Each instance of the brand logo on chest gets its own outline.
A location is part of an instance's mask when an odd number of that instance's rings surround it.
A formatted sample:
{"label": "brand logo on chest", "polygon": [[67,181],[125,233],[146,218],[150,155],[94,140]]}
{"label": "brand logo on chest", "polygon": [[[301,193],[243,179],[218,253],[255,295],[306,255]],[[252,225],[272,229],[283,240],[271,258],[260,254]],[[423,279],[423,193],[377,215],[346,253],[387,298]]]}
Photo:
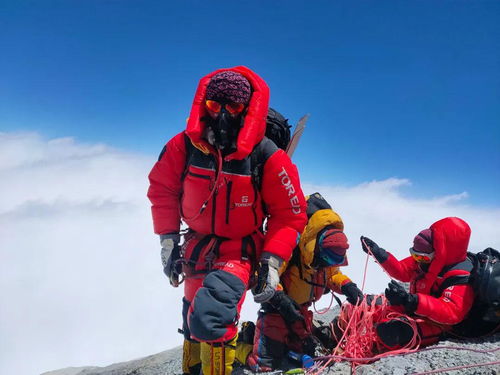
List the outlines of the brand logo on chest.
{"label": "brand logo on chest", "polygon": [[236,202],[234,203],[235,207],[247,207],[252,206],[252,203],[254,202],[249,202],[249,197],[245,195],[243,196],[241,196],[241,198],[240,202]]}

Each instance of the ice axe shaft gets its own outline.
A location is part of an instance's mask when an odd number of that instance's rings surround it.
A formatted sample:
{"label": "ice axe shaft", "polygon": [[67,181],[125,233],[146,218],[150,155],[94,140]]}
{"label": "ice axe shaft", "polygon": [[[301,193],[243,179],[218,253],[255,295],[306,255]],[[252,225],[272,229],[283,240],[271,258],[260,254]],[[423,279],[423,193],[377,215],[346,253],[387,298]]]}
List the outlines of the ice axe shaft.
{"label": "ice axe shaft", "polygon": [[287,155],[291,158],[293,154],[304,131],[306,123],[309,117],[309,114],[306,114],[300,119],[295,128],[289,144],[286,151]]}

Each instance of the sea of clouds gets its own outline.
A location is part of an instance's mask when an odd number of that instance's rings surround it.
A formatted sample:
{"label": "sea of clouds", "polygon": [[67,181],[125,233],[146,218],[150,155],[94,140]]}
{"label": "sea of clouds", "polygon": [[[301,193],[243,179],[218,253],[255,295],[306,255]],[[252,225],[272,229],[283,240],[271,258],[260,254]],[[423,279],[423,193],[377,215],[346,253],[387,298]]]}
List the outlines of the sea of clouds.
{"label": "sea of clouds", "polygon": [[[36,133],[0,133],[0,374],[35,374],[62,367],[86,365],[105,365],[156,353],[180,344],[183,338],[176,332],[181,323],[181,306],[182,290],[171,288],[162,273],[159,252],[159,241],[152,231],[149,203],[146,197],[148,174],[157,156],[136,154],[98,144],[84,144],[69,138],[47,139]],[[411,181],[393,178],[380,181],[372,181],[356,186],[321,186],[303,183],[303,190],[307,194],[319,191],[343,217],[350,242],[349,263],[344,272],[361,286],[363,282],[366,256],[360,249],[359,235],[367,235],[400,258],[407,256],[414,234],[445,216],[460,216],[472,226],[471,250],[480,250],[488,246],[500,248],[500,209],[468,206],[466,192],[450,192],[449,196],[416,199],[405,197],[400,191]],[[371,259],[368,264],[365,292],[382,292],[389,279]],[[255,319],[257,307],[249,294],[241,319]],[[328,306],[330,299],[326,295],[317,308]]]}

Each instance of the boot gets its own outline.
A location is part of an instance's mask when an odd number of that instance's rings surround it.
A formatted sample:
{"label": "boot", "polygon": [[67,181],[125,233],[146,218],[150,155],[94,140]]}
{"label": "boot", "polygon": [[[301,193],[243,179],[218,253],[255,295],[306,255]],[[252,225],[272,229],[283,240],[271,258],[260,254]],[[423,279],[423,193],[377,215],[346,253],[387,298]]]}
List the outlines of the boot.
{"label": "boot", "polygon": [[253,345],[255,330],[255,325],[252,321],[247,321],[242,323],[241,329],[238,335],[236,346],[236,350],[235,357],[236,361],[242,365],[246,365],[247,357],[251,353],[253,349]]}
{"label": "boot", "polygon": [[201,367],[200,348],[200,343],[193,340],[189,340],[185,339],[183,346],[183,352],[182,367],[183,375],[199,375]]}
{"label": "boot", "polygon": [[414,335],[414,332],[408,321],[403,318],[400,320],[394,319],[381,323],[376,326],[376,332],[382,343],[385,347],[391,350],[398,349],[408,344],[412,339]]}
{"label": "boot", "polygon": [[331,324],[326,324],[319,321],[313,320],[313,335],[318,338],[322,345],[327,351],[331,352],[334,348],[338,346],[339,340],[343,337],[343,332],[338,326],[338,318],[334,318]]}
{"label": "boot", "polygon": [[231,375],[233,367],[233,363],[235,359],[237,335],[233,339],[223,343],[210,343],[202,342],[200,348],[200,354],[202,366],[202,371],[203,375]]}

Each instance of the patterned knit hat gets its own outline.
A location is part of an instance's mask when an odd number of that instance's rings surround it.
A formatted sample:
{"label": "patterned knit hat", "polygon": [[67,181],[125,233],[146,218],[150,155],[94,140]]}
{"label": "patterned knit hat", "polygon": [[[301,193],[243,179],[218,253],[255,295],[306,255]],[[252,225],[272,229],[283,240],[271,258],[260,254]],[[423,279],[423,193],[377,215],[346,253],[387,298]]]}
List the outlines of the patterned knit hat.
{"label": "patterned knit hat", "polygon": [[251,96],[251,86],[249,82],[242,74],[231,71],[223,71],[213,76],[208,84],[206,92],[206,99],[222,102],[231,102],[244,104],[248,104]]}
{"label": "patterned knit hat", "polygon": [[431,229],[424,229],[426,230],[422,230],[417,236],[416,235],[413,241],[413,248],[417,251],[423,253],[430,253],[434,252],[432,237],[432,233]]}

